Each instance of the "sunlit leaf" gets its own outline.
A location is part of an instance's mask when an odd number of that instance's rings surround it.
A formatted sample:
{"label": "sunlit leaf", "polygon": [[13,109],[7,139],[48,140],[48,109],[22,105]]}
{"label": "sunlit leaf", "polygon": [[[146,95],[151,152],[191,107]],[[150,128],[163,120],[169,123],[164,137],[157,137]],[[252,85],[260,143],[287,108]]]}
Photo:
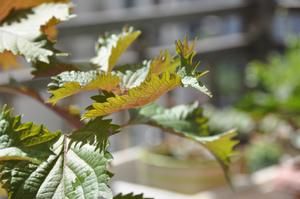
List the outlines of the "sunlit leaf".
{"label": "sunlit leaf", "polygon": [[179,72],[182,78],[181,79],[182,85],[185,87],[190,87],[194,88],[210,97],[212,97],[212,95],[211,93],[203,83],[196,78],[198,77],[193,76],[189,76],[185,73],[184,69]]}
{"label": "sunlit leaf", "polygon": [[149,74],[149,69],[150,61],[144,61],[137,69],[133,70],[129,69],[121,72],[122,71],[117,71],[115,72],[117,76],[119,76],[121,80],[120,85],[121,89],[124,91],[138,86],[142,84],[146,79]]}
{"label": "sunlit leaf", "polygon": [[230,130],[228,131],[217,135],[205,137],[200,137],[193,135],[185,134],[187,137],[192,139],[200,143],[212,153],[220,163],[226,173],[227,173],[231,157],[236,154],[234,150],[234,148],[238,143],[238,141],[233,139],[237,134],[236,130]]}
{"label": "sunlit leaf", "polygon": [[139,86],[128,90],[128,93],[123,95],[117,95],[114,97],[107,98],[107,101],[102,103],[96,103],[98,102],[92,104],[92,108],[85,113],[83,117],[86,118],[91,118],[99,116],[103,116],[115,112],[128,109],[142,106],[147,104],[157,99],[164,94],[169,91],[179,86],[180,86],[180,79],[178,75],[168,73],[164,73],[160,76],[154,75]]}
{"label": "sunlit leaf", "polygon": [[[21,116],[13,117],[11,114],[12,110],[4,106],[0,115],[0,161],[21,160],[39,163],[41,157],[43,157],[51,151],[47,147],[50,146],[49,142],[56,138],[60,136],[61,133],[58,131],[53,133],[41,125],[36,125],[32,123],[21,123]],[[32,150],[28,150],[29,147]],[[44,147],[42,150],[42,146]]]}
{"label": "sunlit leaf", "polygon": [[111,123],[111,120],[106,119],[106,120],[100,117],[97,118],[89,121],[86,125],[79,129],[73,132],[70,136],[71,139],[70,144],[75,143],[75,146],[80,145],[80,147],[86,145],[84,144],[89,144],[94,146],[101,151],[104,151],[108,144],[108,137],[118,132],[119,128],[119,126]]}
{"label": "sunlit leaf", "polygon": [[160,52],[160,55],[152,60],[151,59],[150,65],[150,69],[149,73],[152,74],[160,74],[163,72],[167,72],[174,73],[179,65],[180,64],[179,59],[175,58],[172,58],[168,50]]}
{"label": "sunlit leaf", "polygon": [[58,101],[66,97],[76,94],[80,92],[94,90],[100,90],[111,91],[118,90],[118,86],[120,81],[119,77],[110,73],[100,72],[95,70],[93,71],[84,72],[76,71],[64,72],[52,78],[52,82],[48,84],[48,90],[52,95],[48,101],[54,104]]}
{"label": "sunlit leaf", "polygon": [[177,59],[173,59],[168,51],[163,51],[165,52],[161,52],[159,56],[151,60],[142,62],[143,63],[135,66],[135,67],[125,70],[121,66],[116,73],[121,79],[121,88],[126,91],[127,90],[138,86],[142,83],[149,77],[154,74],[159,75],[164,72],[175,73],[176,69],[179,65],[179,60]]}
{"label": "sunlit leaf", "polygon": [[52,50],[45,48],[46,40],[37,41],[35,40],[43,34],[41,27],[49,22],[53,18],[58,20],[63,21],[67,20],[71,18],[70,11],[70,4],[62,3],[50,3],[48,4],[43,4],[33,8],[32,13],[28,13],[26,17],[14,22],[10,23],[3,23],[0,27],[0,53],[7,51],[11,52],[15,55],[20,55],[24,56],[26,60],[34,62],[39,61],[48,63],[50,55],[51,56],[55,54]]}
{"label": "sunlit leaf", "polygon": [[99,66],[101,70],[108,72],[110,72],[117,62],[119,58],[122,54],[141,33],[140,31],[136,31],[131,27],[127,28],[124,28],[122,32],[119,34],[113,34],[104,36],[99,38],[97,43],[96,46],[96,52],[97,56],[92,59],[91,58],[91,62]]}
{"label": "sunlit leaf", "polygon": [[12,11],[18,10],[21,9],[26,9],[34,7],[39,5],[43,3],[47,3],[56,2],[56,3],[60,2],[65,3],[69,2],[69,0],[1,0],[0,13],[0,22]]}
{"label": "sunlit leaf", "polygon": [[10,199],[27,198],[36,198],[40,199],[49,198],[68,198],[72,199],[79,198],[97,198],[102,197],[108,199],[112,199],[112,194],[110,189],[107,184],[111,175],[106,169],[108,163],[111,159],[110,153],[104,151],[100,152],[95,146],[84,144],[78,147],[73,144],[68,147],[70,139],[60,133],[51,133],[42,126],[38,126],[31,123],[20,124],[20,116],[14,117],[11,116],[11,110],[5,107],[0,116],[0,163],[1,161],[0,176],[1,184],[7,191]]}
{"label": "sunlit leaf", "polygon": [[[0,161],[5,159],[12,160],[17,159],[15,160],[20,160],[23,158],[28,159],[32,158],[37,160],[39,158],[29,157],[29,155],[38,153],[42,154],[47,152],[45,151],[38,151],[41,144],[46,144],[47,147],[48,142],[56,138],[61,134],[59,131],[55,132],[51,132],[42,125],[37,125],[30,122],[21,124],[21,116],[13,117],[11,114],[12,110],[4,106],[0,115],[0,155],[1,153]],[[31,146],[30,150],[26,149]]]}
{"label": "sunlit leaf", "polygon": [[199,77],[200,77],[207,73],[207,71],[202,72],[198,72],[197,70],[200,63],[194,63],[193,60],[196,54],[196,51],[194,50],[195,46],[195,41],[194,41],[190,44],[189,45],[188,38],[189,37],[185,37],[183,42],[179,41],[181,40],[176,41],[176,51],[178,55],[180,58],[181,65],[179,71],[178,69],[178,73],[181,77],[183,86],[186,87],[191,87],[196,89],[202,92],[210,97],[212,97],[211,93],[201,81],[199,81]]}

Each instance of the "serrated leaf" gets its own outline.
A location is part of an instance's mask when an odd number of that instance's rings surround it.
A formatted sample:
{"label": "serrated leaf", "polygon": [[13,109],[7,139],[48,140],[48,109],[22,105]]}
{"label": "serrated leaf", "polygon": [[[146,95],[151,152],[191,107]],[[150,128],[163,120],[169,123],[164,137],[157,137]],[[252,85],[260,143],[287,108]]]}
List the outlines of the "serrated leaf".
{"label": "serrated leaf", "polygon": [[[110,177],[110,173],[106,169],[107,164],[111,157],[107,152],[100,153],[99,150],[95,150],[95,146],[85,145],[78,147],[73,146],[66,152],[67,138],[61,139],[61,143],[57,143],[58,147],[56,151],[55,162],[51,168],[47,170],[48,172],[36,195],[36,198],[71,198],[69,199],[78,198],[83,198],[92,199],[102,197],[107,199],[112,198],[112,194],[107,184]],[[29,182],[29,179],[25,180]]]}
{"label": "serrated leaf", "polygon": [[73,146],[67,151],[65,150],[68,140],[62,136],[60,140],[56,143],[54,145],[52,149],[53,151],[46,160],[39,164],[35,164],[30,162],[18,161],[5,161],[0,171],[1,176],[0,178],[8,192],[10,199],[33,198],[41,199],[48,198],[56,199],[59,198],[71,198],[69,199],[82,198],[93,199],[101,197],[108,199],[112,198],[112,194],[107,184],[110,177],[110,173],[106,169],[107,164],[111,157],[106,151],[101,153],[93,147],[89,145],[85,145],[79,148]]}
{"label": "serrated leaf", "polygon": [[181,66],[186,68],[186,72],[189,74],[190,74],[194,73],[197,68],[197,66],[200,64],[196,63],[196,65],[193,61],[195,54],[196,56],[196,51],[194,50],[196,42],[194,41],[189,44],[187,35],[182,42],[180,40],[176,41],[175,46],[176,44],[176,52],[179,56],[181,61]]}
{"label": "serrated leaf", "polygon": [[1,0],[0,15],[0,21],[1,21],[12,11],[18,10],[21,9],[26,9],[34,7],[39,5],[43,3],[47,3],[54,2],[58,3],[59,2],[63,2],[65,3],[70,1],[68,0]]}
{"label": "serrated leaf", "polygon": [[[179,75],[181,79],[181,83],[183,87],[192,87],[206,94],[211,97],[212,96],[208,89],[198,79],[202,76],[207,73],[207,71],[201,72],[196,72],[197,64],[195,65],[193,62],[193,58],[195,54],[194,45],[190,46],[186,39],[183,45],[179,40],[177,46],[178,50],[177,52],[179,56],[177,57],[172,57],[168,51],[162,51],[159,56],[149,61],[145,61],[141,64],[136,66],[137,69],[133,70],[127,65],[124,67],[118,68],[115,73],[121,78],[121,82],[120,86],[122,91],[125,92],[132,88],[140,86],[146,79],[154,75],[159,75],[166,72]],[[181,46],[183,47],[178,47],[178,45]]]}
{"label": "serrated leaf", "polygon": [[210,97],[212,97],[211,93],[202,82],[198,80],[200,76],[201,76],[207,73],[209,71],[200,72],[200,73],[196,71],[199,65],[199,61],[198,63],[194,63],[193,60],[196,54],[196,52],[194,49],[195,45],[195,41],[193,41],[190,45],[187,37],[185,37],[183,42],[182,43],[179,39],[176,43],[176,51],[180,59],[181,65],[178,71],[178,73],[181,77],[183,86],[186,87],[191,87],[196,89],[202,92]]}
{"label": "serrated leaf", "polygon": [[39,151],[41,144],[46,144],[44,145],[49,146],[50,141],[51,141],[58,137],[62,133],[58,131],[56,132],[51,132],[43,126],[34,124],[30,122],[21,124],[21,116],[12,117],[11,112],[12,110],[4,106],[0,115],[0,153],[1,155],[0,160],[21,160],[21,159],[33,161],[35,162],[38,161],[38,157],[29,157],[32,155],[38,153],[42,155],[50,151],[41,150]]}
{"label": "serrated leaf", "polygon": [[60,74],[52,78],[52,82],[48,84],[48,92],[53,95],[47,101],[54,104],[58,101],[64,98],[84,91],[99,90],[111,91],[118,90],[120,80],[118,76],[108,73],[100,72],[95,70],[93,71],[84,72],[76,71],[67,71]]}
{"label": "serrated leaf", "polygon": [[130,110],[130,124],[141,123],[150,123],[153,125],[157,125],[160,127],[168,129],[169,128],[178,132],[188,132],[189,134],[193,134],[201,136],[205,136],[209,134],[208,131],[208,119],[203,116],[203,110],[199,107],[197,102],[190,105],[179,105],[169,109],[165,109],[165,108],[156,104],[151,104],[147,106],[143,107],[139,109],[134,109]]}
{"label": "serrated leaf", "polygon": [[70,8],[70,4],[62,3],[50,3],[48,4],[43,4],[33,8],[31,13],[26,16],[26,17],[12,23],[3,23],[0,27],[0,53],[7,51],[11,52],[15,55],[20,55],[24,56],[26,60],[34,62],[39,61],[47,63],[49,62],[49,57],[55,54],[53,51],[44,47],[46,43],[44,40],[40,41],[34,41],[43,34],[41,27],[46,24],[52,19],[54,18],[60,21],[68,20],[71,16],[69,12]]}
{"label": "serrated leaf", "polygon": [[194,140],[199,142],[212,153],[221,164],[221,165],[226,172],[227,172],[230,161],[230,157],[234,155],[236,153],[233,151],[235,146],[238,144],[238,141],[232,139],[237,135],[237,134],[236,130],[230,130],[224,133],[212,136],[206,137],[199,137],[192,135],[187,135],[185,136],[189,137]]}
{"label": "serrated leaf", "polygon": [[162,95],[167,92],[179,86],[180,84],[180,77],[175,74],[163,73],[161,76],[154,75],[139,86],[128,90],[128,93],[124,95],[117,95],[114,97],[107,98],[107,101],[103,103],[96,103],[98,102],[92,104],[92,108],[85,113],[83,117],[86,118],[91,118],[95,117],[102,116],[115,112],[132,108],[140,107],[149,103],[157,99]]}
{"label": "serrated leaf", "polygon": [[136,66],[132,69],[123,70],[124,67],[118,68],[118,72],[117,70],[116,73],[121,79],[122,80],[120,85],[122,90],[127,90],[138,86],[142,83],[149,77],[154,74],[159,75],[164,72],[175,73],[176,69],[179,65],[179,60],[177,59],[173,59],[170,54],[169,51],[165,50],[167,51],[162,51],[159,56],[154,58],[154,59],[147,61],[148,60],[143,61],[143,63]]}
{"label": "serrated leaf", "polygon": [[91,61],[94,64],[99,65],[100,69],[107,72],[111,72],[113,68],[122,54],[141,33],[140,31],[134,31],[132,27],[128,27],[130,28],[124,28],[123,31],[119,34],[113,34],[99,38],[97,43],[96,46],[96,57],[92,58]]}
{"label": "serrated leaf", "polygon": [[150,74],[160,74],[164,72],[168,72],[172,73],[176,72],[176,70],[179,65],[179,59],[175,58],[172,58],[168,50],[164,50],[166,51],[161,51],[159,56],[151,60],[150,67]]}
{"label": "serrated leaf", "polygon": [[43,62],[48,62],[48,57],[53,55],[53,52],[47,49],[43,48],[45,42],[34,42],[30,41],[18,36],[2,30],[0,30],[0,53],[7,51],[11,52],[15,55],[21,55],[25,57],[28,62],[39,60]]}
{"label": "serrated leaf", "polygon": [[117,195],[112,199],[154,199],[152,198],[146,198],[142,195],[144,194],[135,194],[131,193],[127,194],[121,194],[121,193]]}
{"label": "serrated leaf", "polygon": [[212,95],[210,91],[208,90],[206,86],[199,81],[198,81],[196,77],[183,75],[181,80],[181,84],[182,83],[184,87],[190,87],[194,88],[203,93],[209,96],[210,97],[212,97]]}
{"label": "serrated leaf", "polygon": [[97,118],[93,120],[91,120],[85,125],[81,128],[73,132],[69,137],[71,138],[70,143],[70,144],[75,143],[75,146],[80,145],[80,147],[86,144],[90,144],[91,145],[96,146],[96,149],[100,149],[100,151],[104,151],[108,144],[108,137],[118,132],[120,127],[117,125],[111,123],[111,120],[107,119],[106,120],[100,117]]}
{"label": "serrated leaf", "polygon": [[16,128],[16,130],[19,134],[19,138],[22,144],[23,145],[27,147],[45,143],[55,138],[62,133],[59,131],[52,133],[54,132],[51,132],[46,128],[42,125],[38,125],[31,123],[33,122],[29,122],[27,123],[22,124]]}
{"label": "serrated leaf", "polygon": [[203,117],[201,107],[200,109],[196,103],[192,105],[181,105],[168,109],[162,107],[157,105],[152,105],[136,110],[131,111],[131,115],[133,118],[128,124],[146,124],[158,127],[168,132],[174,133],[181,136],[191,139],[201,144],[213,154],[220,163],[226,174],[227,174],[228,168],[230,162],[230,158],[234,153],[233,149],[237,142],[237,141],[231,139],[236,135],[236,130],[231,130],[222,134],[217,135],[213,136],[208,136],[207,123],[207,118]]}
{"label": "serrated leaf", "polygon": [[132,70],[127,70],[120,72],[122,71],[116,71],[115,74],[121,78],[120,86],[123,91],[136,87],[140,85],[144,82],[149,74],[149,67],[150,63],[149,61],[145,61],[140,65],[139,64],[138,69]]}
{"label": "serrated leaf", "polygon": [[[70,139],[63,135],[61,135],[59,140],[49,135],[46,140],[46,134],[50,134],[50,132],[45,132],[43,128],[30,123],[20,124],[20,116],[15,117],[11,117],[11,111],[5,107],[0,118],[0,178],[2,186],[7,190],[10,199],[33,198],[41,199],[48,198],[68,198],[72,199],[79,198],[83,198],[92,199],[102,197],[108,199],[112,199],[112,194],[107,184],[111,175],[106,169],[108,163],[111,159],[110,153],[104,151],[100,152],[95,146],[84,144],[79,147],[72,144],[67,148]],[[10,153],[3,153],[3,150],[10,150]],[[58,140],[53,144],[52,140]]]}

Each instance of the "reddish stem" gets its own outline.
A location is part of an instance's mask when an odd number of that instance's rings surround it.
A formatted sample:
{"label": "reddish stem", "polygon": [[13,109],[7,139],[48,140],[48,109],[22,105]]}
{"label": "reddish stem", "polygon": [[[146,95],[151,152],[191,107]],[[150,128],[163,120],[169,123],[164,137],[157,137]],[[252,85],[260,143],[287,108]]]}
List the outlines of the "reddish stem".
{"label": "reddish stem", "polygon": [[58,115],[63,118],[69,123],[76,128],[79,128],[83,126],[83,124],[79,116],[70,114],[70,112],[65,108],[55,105],[49,104],[51,103],[46,103],[43,99],[37,92],[26,87],[16,87],[7,85],[3,85],[1,86],[0,87],[0,92],[3,92],[15,94],[21,94],[29,97],[37,101],[41,104],[43,105],[54,112]]}

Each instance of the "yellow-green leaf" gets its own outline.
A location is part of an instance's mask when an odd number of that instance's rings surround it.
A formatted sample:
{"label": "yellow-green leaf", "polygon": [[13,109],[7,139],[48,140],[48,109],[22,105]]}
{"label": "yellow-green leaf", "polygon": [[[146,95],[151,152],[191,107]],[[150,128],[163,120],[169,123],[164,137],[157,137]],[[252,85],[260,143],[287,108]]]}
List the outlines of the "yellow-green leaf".
{"label": "yellow-green leaf", "polygon": [[113,68],[122,54],[132,43],[141,33],[140,31],[134,31],[132,27],[128,28],[124,28],[123,32],[119,34],[112,34],[108,36],[100,37],[96,45],[96,57],[92,58],[91,61],[92,63],[97,65],[101,67],[99,68],[104,71],[110,72]]}
{"label": "yellow-green leaf", "polygon": [[107,98],[107,101],[103,103],[93,103],[92,108],[85,113],[84,118],[91,118],[99,116],[103,116],[115,112],[128,109],[142,106],[154,101],[167,92],[177,87],[182,83],[179,76],[175,74],[164,73],[160,76],[156,75],[153,75],[139,86],[134,88],[130,89],[127,94],[122,95],[118,95],[114,97]]}
{"label": "yellow-green leaf", "polygon": [[49,91],[52,95],[47,101],[54,104],[58,101],[64,98],[84,91],[97,90],[114,91],[119,89],[119,85],[120,81],[119,77],[110,73],[100,72],[95,70],[93,71],[84,72],[76,71],[67,71],[60,74],[52,78],[52,82],[48,85]]}
{"label": "yellow-green leaf", "polygon": [[207,88],[199,79],[202,76],[208,72],[209,71],[200,72],[198,71],[198,67],[200,63],[201,62],[194,63],[194,58],[196,54],[195,47],[195,41],[191,42],[189,45],[188,38],[189,37],[185,37],[183,42],[179,41],[181,40],[176,41],[176,51],[180,59],[180,65],[181,65],[178,71],[178,73],[181,77],[183,86],[186,87],[192,87],[202,92],[210,97],[212,97],[211,93]]}
{"label": "yellow-green leaf", "polygon": [[[122,67],[118,68],[120,70],[115,72],[121,78],[121,82],[120,86],[122,90],[127,90],[138,86],[142,83],[149,77],[154,74],[159,75],[164,72],[175,73],[176,69],[179,65],[181,61],[177,58],[175,59],[171,57],[170,53],[166,50],[167,51],[162,51],[159,56],[154,58],[154,59],[148,61],[146,60],[141,64],[137,65],[135,70],[129,69],[124,70]],[[128,66],[127,64],[124,68]]]}
{"label": "yellow-green leaf", "polygon": [[176,58],[172,58],[168,50],[164,50],[166,51],[161,51],[159,56],[150,61],[150,69],[149,74],[159,74],[163,72],[168,72],[172,73],[176,72],[176,68],[179,66],[180,62],[180,60]]}
{"label": "yellow-green leaf", "polygon": [[230,157],[236,153],[233,150],[234,146],[237,145],[238,141],[231,139],[237,135],[236,130],[229,130],[227,132],[213,136],[206,137],[202,137],[190,136],[190,138],[194,139],[194,140],[199,142],[206,148],[213,153],[217,160],[221,163],[222,167],[226,167],[226,171],[230,161]]}

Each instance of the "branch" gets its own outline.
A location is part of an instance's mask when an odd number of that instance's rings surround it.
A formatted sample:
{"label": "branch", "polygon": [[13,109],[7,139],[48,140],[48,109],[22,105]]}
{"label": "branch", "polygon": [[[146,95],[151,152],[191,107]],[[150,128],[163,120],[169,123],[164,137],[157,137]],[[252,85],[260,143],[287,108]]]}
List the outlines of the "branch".
{"label": "branch", "polygon": [[79,117],[75,115],[70,114],[70,112],[65,108],[57,106],[52,106],[54,105],[44,102],[44,101],[40,95],[35,91],[26,87],[22,86],[18,87],[7,85],[1,85],[0,88],[0,92],[2,92],[14,94],[19,94],[24,95],[33,99],[37,101],[41,104],[48,108],[61,117],[65,119],[68,123],[77,128],[83,127],[82,126],[83,124]]}

